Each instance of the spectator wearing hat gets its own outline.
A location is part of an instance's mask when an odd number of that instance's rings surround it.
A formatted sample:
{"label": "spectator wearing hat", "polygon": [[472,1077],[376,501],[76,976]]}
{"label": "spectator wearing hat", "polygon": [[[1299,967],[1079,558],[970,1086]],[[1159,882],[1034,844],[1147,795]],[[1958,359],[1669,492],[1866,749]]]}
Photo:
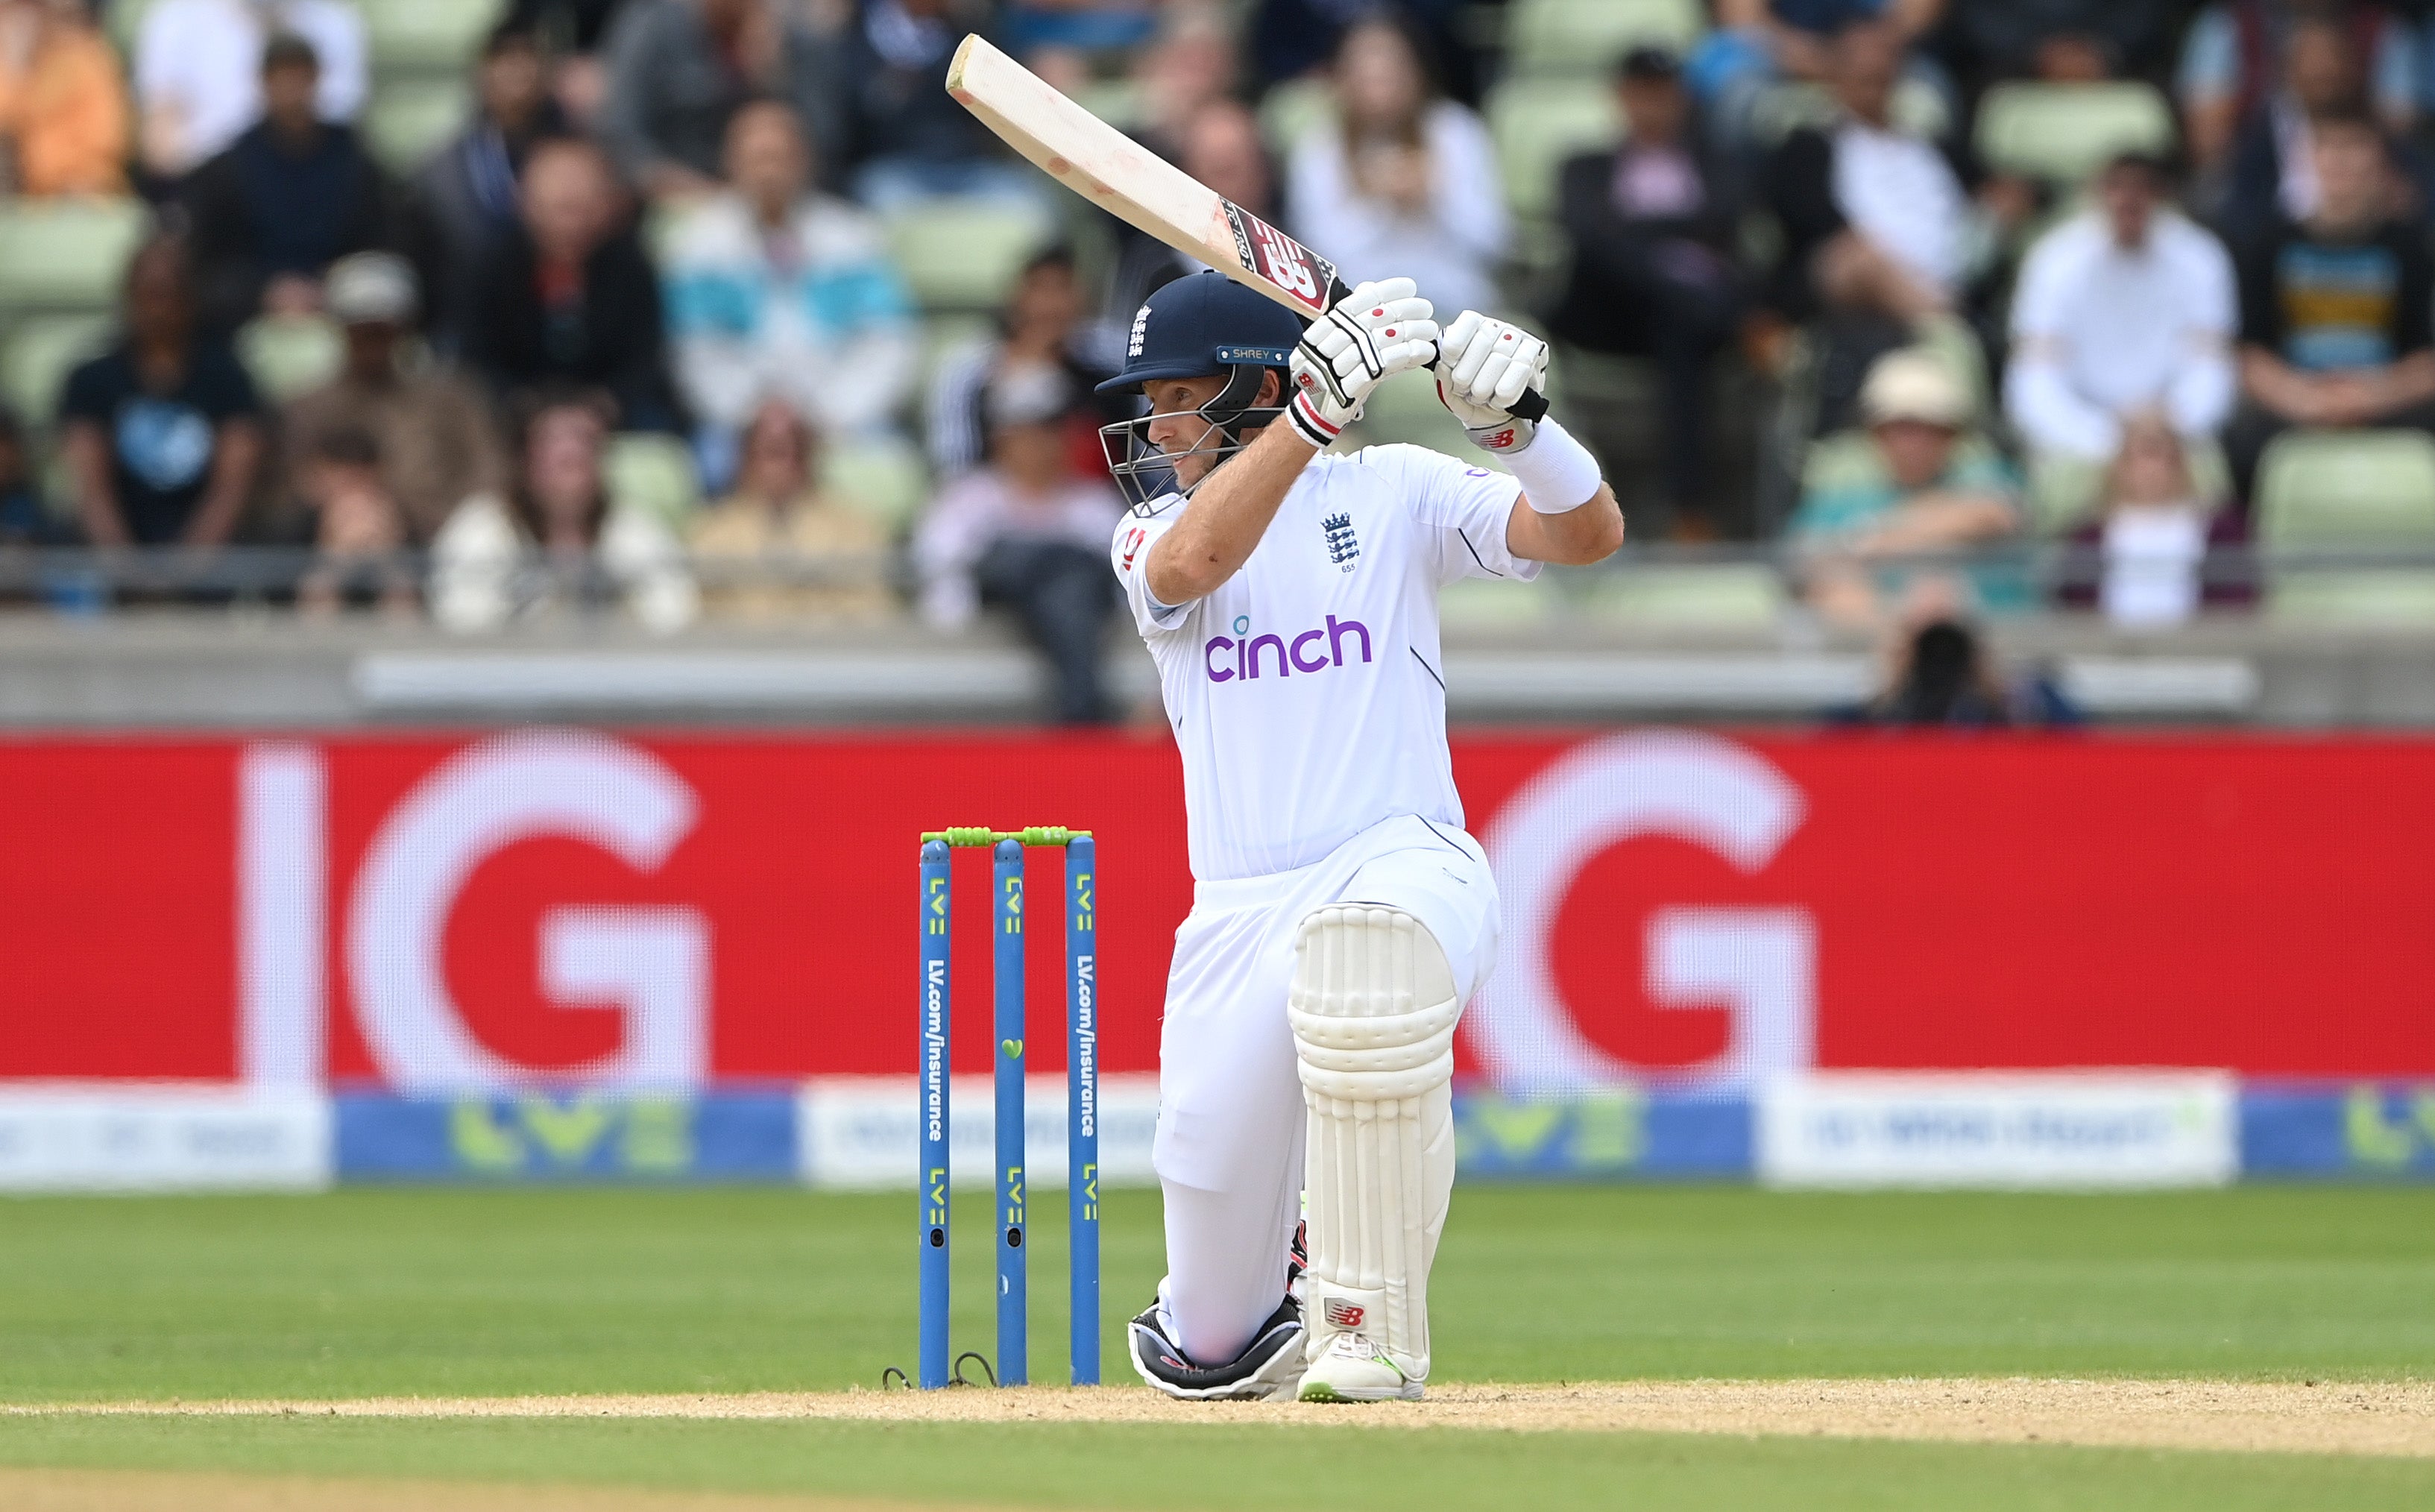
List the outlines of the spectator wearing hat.
{"label": "spectator wearing hat", "polygon": [[667,371],[665,330],[658,279],[630,223],[630,207],[602,151],[580,138],[560,138],[538,144],[527,162],[519,197],[520,221],[495,248],[476,294],[465,355],[500,396],[509,399],[544,386],[601,390],[614,404],[623,429],[681,432],[683,427]]}
{"label": "spectator wearing hat", "polygon": [[549,68],[538,36],[527,25],[509,20],[488,34],[475,70],[474,116],[462,130],[421,167],[413,182],[438,240],[438,287],[426,291],[425,329],[437,348],[453,354],[463,350],[464,335],[484,266],[517,222],[519,183],[525,163],[536,143],[567,133],[567,121],[548,89]]}
{"label": "spectator wearing hat", "polygon": [[2230,415],[2237,387],[2230,345],[2237,323],[2236,281],[2231,258],[2214,235],[2164,204],[2165,170],[2150,159],[2130,154],[2111,163],[2097,180],[2095,205],[2046,233],[2029,251],[2016,285],[2012,311],[2012,346],[2003,391],[2006,412],[2027,445],[2042,505],[2041,528],[2067,528],[2094,503],[2099,472],[2120,448],[2126,416],[2159,411],[2184,438],[2209,445]]}
{"label": "spectator wearing hat", "polygon": [[1615,88],[1628,132],[1621,147],[1573,157],[1561,168],[1559,204],[1572,255],[1570,281],[1548,323],[1555,336],[1591,352],[1650,358],[1660,366],[1665,443],[1665,504],[1679,534],[1707,535],[1708,365],[1736,329],[1741,301],[1732,260],[1736,216],[1698,143],[1676,60],[1662,48],[1645,47],[1629,51],[1616,71]]}
{"label": "spectator wearing hat", "polygon": [[92,25],[79,0],[0,0],[0,191],[32,198],[123,194],[131,131],[130,102],[116,54]]}
{"label": "spectator wearing hat", "polygon": [[331,266],[325,285],[327,312],[345,331],[345,367],[331,384],[299,397],[286,407],[282,425],[291,502],[308,520],[327,524],[334,501],[316,487],[317,466],[331,438],[349,434],[366,438],[374,456],[354,464],[369,472],[357,493],[371,498],[394,519],[401,541],[426,545],[451,514],[472,496],[502,494],[507,485],[506,461],[478,391],[443,367],[417,361],[414,338],[420,311],[418,284],[411,266],[396,254],[375,251],[354,254]]}
{"label": "spectator wearing hat", "polygon": [[160,0],[146,9],[134,50],[133,69],[140,114],[140,157],[145,169],[160,182],[174,184],[199,164],[225,149],[264,113],[261,66],[268,41],[288,34],[307,43],[319,64],[312,105],[319,119],[335,123],[355,120],[369,94],[368,47],[361,12],[346,0]]}
{"label": "spectator wearing hat", "polygon": [[790,404],[775,399],[763,402],[743,431],[740,466],[734,492],[692,521],[686,541],[704,582],[706,608],[716,616],[751,619],[788,618],[865,622],[887,618],[896,607],[886,581],[888,535],[871,515],[823,490],[815,483],[820,438]]}
{"label": "spectator wearing hat", "polygon": [[79,524],[88,542],[97,547],[174,544],[214,547],[229,541],[255,487],[264,452],[262,405],[250,380],[227,341],[199,330],[191,273],[182,244],[165,236],[147,243],[131,257],[125,276],[124,334],[113,349],[72,369],[60,399],[60,436]]}
{"label": "spectator wearing hat", "polygon": [[924,518],[912,543],[924,619],[941,629],[968,625],[984,606],[1008,610],[1049,663],[1054,679],[1054,716],[1062,724],[1102,723],[1110,713],[1100,673],[1105,631],[1117,604],[1105,544],[1122,512],[1122,501],[1105,478],[1086,475],[1076,469],[1066,423],[1076,398],[1062,372],[1025,367],[1005,372],[990,386],[984,404],[989,440],[989,465],[947,486]]}
{"label": "spectator wearing hat", "polygon": [[227,149],[197,170],[184,194],[205,319],[232,330],[258,314],[308,315],[320,306],[319,280],[326,266],[340,256],[385,244],[391,231],[390,197],[383,176],[348,126],[322,121],[316,107],[319,63],[310,43],[283,33],[265,45],[261,65],[264,115]]}
{"label": "spectator wearing hat", "polygon": [[738,112],[730,124],[726,149],[730,189],[689,209],[668,241],[665,274],[677,374],[699,430],[706,472],[722,480],[733,473],[738,438],[763,399],[781,395],[823,434],[883,432],[912,387],[919,352],[912,301],[875,222],[853,205],[813,191],[813,151],[795,114],[783,103],[761,100]]}
{"label": "spectator wearing hat", "polygon": [[[1965,551],[2013,535],[2019,524],[2016,483],[1993,447],[1967,429],[1971,407],[1963,387],[1938,353],[1909,348],[1881,356],[1870,370],[1860,396],[1866,439],[1836,448],[1850,465],[1832,470],[1814,467],[1787,533],[1806,558],[1806,598],[1827,619],[1848,625],[1874,624],[1888,595],[1900,593],[1915,574],[1900,565],[1899,558]],[[2023,587],[1989,572],[1978,576],[1982,600],[2019,598]]]}

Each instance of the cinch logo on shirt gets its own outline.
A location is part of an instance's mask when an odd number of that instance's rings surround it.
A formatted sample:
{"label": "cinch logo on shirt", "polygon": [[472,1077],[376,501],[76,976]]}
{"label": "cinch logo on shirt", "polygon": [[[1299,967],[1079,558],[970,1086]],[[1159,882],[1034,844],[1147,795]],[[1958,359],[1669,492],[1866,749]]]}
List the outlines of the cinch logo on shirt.
{"label": "cinch logo on shirt", "polygon": [[1373,660],[1370,632],[1361,622],[1328,616],[1323,628],[1306,630],[1288,639],[1274,633],[1247,636],[1248,621],[1239,617],[1234,626],[1240,638],[1218,635],[1203,643],[1204,670],[1212,682],[1256,679],[1262,676],[1264,655],[1273,650],[1270,667],[1278,678],[1314,673],[1344,665],[1347,640],[1357,642],[1360,662],[1367,663]]}

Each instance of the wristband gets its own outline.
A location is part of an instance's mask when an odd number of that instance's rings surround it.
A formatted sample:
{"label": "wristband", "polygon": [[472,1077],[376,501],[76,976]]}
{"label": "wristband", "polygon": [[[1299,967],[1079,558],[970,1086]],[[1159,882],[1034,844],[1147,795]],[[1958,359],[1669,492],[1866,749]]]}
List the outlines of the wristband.
{"label": "wristband", "polygon": [[1596,457],[1551,418],[1536,421],[1536,434],[1528,447],[1501,457],[1522,486],[1527,501],[1536,512],[1552,515],[1569,512],[1589,502],[1599,490],[1603,475]]}

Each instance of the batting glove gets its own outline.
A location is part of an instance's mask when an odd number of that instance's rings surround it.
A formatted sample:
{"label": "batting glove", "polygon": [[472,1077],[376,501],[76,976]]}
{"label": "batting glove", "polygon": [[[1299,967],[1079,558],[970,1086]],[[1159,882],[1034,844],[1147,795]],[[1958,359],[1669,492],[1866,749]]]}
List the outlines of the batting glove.
{"label": "batting glove", "polygon": [[1430,301],[1419,297],[1414,281],[1401,278],[1361,284],[1307,328],[1292,354],[1289,375],[1295,393],[1287,414],[1298,434],[1315,447],[1325,448],[1359,415],[1364,402],[1387,377],[1427,365],[1436,355],[1440,332]]}
{"label": "batting glove", "polygon": [[1511,454],[1527,449],[1537,436],[1535,422],[1515,418],[1511,411],[1526,392],[1544,390],[1549,354],[1546,343],[1511,324],[1465,310],[1445,333],[1438,361],[1438,388],[1442,402],[1463,425],[1475,445],[1494,454]]}

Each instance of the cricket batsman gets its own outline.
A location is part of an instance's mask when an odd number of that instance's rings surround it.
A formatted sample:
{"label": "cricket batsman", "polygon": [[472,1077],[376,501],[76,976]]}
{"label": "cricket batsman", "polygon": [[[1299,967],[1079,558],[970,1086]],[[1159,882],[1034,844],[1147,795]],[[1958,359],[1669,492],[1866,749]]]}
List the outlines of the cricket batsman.
{"label": "cricket batsman", "polygon": [[[1466,576],[1530,580],[1544,562],[1593,564],[1620,546],[1624,521],[1593,456],[1557,424],[1511,413],[1546,378],[1546,344],[1510,324],[1466,311],[1442,332],[1410,279],[1363,284],[1311,324],[1252,290],[1207,271],[1158,288],[1133,320],[1125,368],[1105,386],[1145,393],[1148,415],[1103,429],[1113,472],[1135,503],[1113,541],[1112,562],[1159,670],[1164,702],[1183,759],[1195,906],[1178,931],[1165,1004],[1155,1166],[1164,1191],[1168,1273],[1129,1339],[1135,1368],[1152,1387],[1177,1398],[1420,1399],[1431,1366],[1425,1287],[1455,1177],[1452,1040],[1462,1005],[1492,971],[1500,929],[1498,896],[1482,849],[1465,831],[1447,746],[1437,593]],[[1435,360],[1441,400],[1510,476],[1409,445],[1325,454],[1382,380]],[[1307,1194],[1306,1261],[1297,1227]]]}

